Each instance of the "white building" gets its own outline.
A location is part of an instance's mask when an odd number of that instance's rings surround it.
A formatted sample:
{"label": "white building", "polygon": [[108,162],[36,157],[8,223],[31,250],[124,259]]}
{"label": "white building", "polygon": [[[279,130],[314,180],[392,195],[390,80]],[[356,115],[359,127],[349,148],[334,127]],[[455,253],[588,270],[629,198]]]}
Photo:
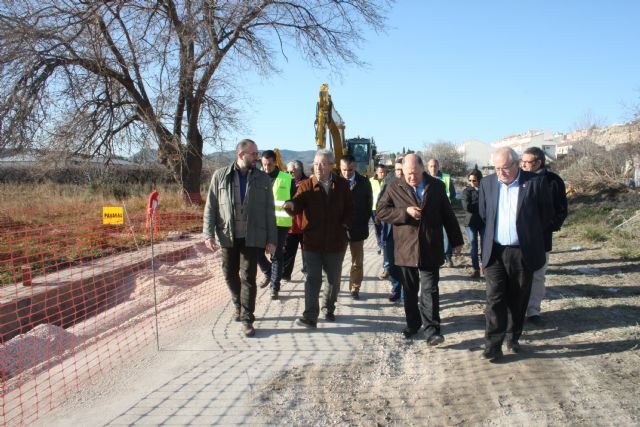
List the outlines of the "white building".
{"label": "white building", "polygon": [[524,150],[530,147],[538,147],[542,149],[550,160],[556,160],[558,154],[557,149],[557,145],[565,142],[565,135],[561,133],[553,133],[549,131],[530,130],[530,131],[520,134],[509,136],[493,142],[491,145],[494,150],[503,147],[509,147],[514,149],[517,153],[522,154]]}
{"label": "white building", "polygon": [[487,166],[491,164],[491,154],[493,149],[490,145],[477,140],[468,140],[456,147],[456,149],[462,156],[462,158],[466,165],[467,169],[472,169],[477,165],[480,170],[483,166]]}

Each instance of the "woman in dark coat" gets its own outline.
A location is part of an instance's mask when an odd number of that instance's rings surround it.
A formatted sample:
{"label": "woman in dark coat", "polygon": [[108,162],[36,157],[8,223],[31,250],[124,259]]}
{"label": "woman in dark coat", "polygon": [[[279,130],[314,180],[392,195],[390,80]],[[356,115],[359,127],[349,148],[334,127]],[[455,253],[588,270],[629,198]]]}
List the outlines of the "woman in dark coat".
{"label": "woman in dark coat", "polygon": [[482,174],[479,170],[475,169],[468,173],[468,185],[463,192],[462,204],[466,213],[464,222],[466,231],[470,246],[470,254],[472,262],[473,271],[470,277],[479,279],[481,266],[480,265],[478,247],[479,249],[479,238],[482,239],[484,232],[484,224],[478,212],[479,185],[482,178]]}

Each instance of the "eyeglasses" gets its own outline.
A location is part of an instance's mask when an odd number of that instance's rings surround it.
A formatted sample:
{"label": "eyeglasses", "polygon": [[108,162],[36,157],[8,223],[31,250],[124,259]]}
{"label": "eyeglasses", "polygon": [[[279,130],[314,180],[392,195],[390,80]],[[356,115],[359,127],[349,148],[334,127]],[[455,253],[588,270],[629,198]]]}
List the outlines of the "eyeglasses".
{"label": "eyeglasses", "polygon": [[537,162],[539,160],[535,159],[537,160],[530,160],[532,161],[526,160],[521,160],[521,164],[533,164]]}
{"label": "eyeglasses", "polygon": [[506,173],[510,173],[511,169],[515,163],[516,162],[511,162],[508,166],[502,167],[495,167],[495,171],[497,172]]}
{"label": "eyeglasses", "polygon": [[294,175],[294,171],[287,171],[288,174],[293,175]]}

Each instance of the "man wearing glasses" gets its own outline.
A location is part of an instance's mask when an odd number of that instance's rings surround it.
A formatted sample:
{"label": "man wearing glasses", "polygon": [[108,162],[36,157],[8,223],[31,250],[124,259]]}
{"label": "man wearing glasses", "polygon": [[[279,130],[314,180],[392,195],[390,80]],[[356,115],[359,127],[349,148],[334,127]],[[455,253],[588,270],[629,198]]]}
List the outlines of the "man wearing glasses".
{"label": "man wearing glasses", "polygon": [[[520,170],[518,155],[513,149],[504,146],[493,153],[492,160],[496,173],[483,178],[480,184],[479,203],[479,213],[485,224],[482,257],[485,272],[487,305],[485,312],[486,323],[485,336],[485,346],[481,359],[494,360],[501,358],[503,340],[507,337],[507,349],[511,354],[520,352],[519,339],[522,333],[528,301],[530,295],[533,272],[545,265],[545,253],[544,232],[550,228],[553,215],[553,206],[550,195],[542,179],[536,174]],[[511,314],[511,333],[507,336],[509,313]]]}
{"label": "man wearing glasses", "polygon": [[545,182],[551,194],[551,198],[554,206],[555,214],[552,219],[552,224],[550,229],[546,230],[544,236],[546,256],[546,260],[544,265],[533,273],[533,278],[530,297],[526,315],[527,321],[536,325],[542,325],[542,320],[540,315],[541,309],[541,302],[545,294],[545,274],[548,266],[549,256],[552,249],[552,232],[560,230],[561,227],[568,214],[568,205],[565,184],[561,177],[545,168],[545,154],[543,150],[538,147],[529,147],[523,153],[521,162],[521,166],[523,170],[539,174]]}
{"label": "man wearing glasses", "polygon": [[[270,255],[274,254],[277,241],[277,230],[271,181],[268,175],[256,168],[259,152],[255,142],[246,138],[236,145],[236,159],[231,165],[217,170],[213,173],[204,211],[203,226],[206,247],[213,251],[220,247],[222,252],[222,270],[235,307],[235,321],[242,321],[242,331],[247,338],[255,335],[253,324],[257,289],[256,280],[258,254],[265,251]],[[219,243],[215,243],[214,234]]]}

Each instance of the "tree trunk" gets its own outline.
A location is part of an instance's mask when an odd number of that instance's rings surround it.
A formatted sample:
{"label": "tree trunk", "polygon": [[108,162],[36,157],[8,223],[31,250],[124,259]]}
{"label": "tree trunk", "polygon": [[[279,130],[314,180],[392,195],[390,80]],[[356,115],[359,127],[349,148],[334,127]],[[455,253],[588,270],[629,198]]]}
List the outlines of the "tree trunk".
{"label": "tree trunk", "polygon": [[159,136],[160,141],[159,145],[158,156],[160,161],[172,174],[175,180],[180,186],[186,202],[195,205],[201,205],[203,202],[200,192],[200,181],[203,162],[202,157],[203,140],[199,130],[195,128],[195,131],[190,131],[187,136],[187,143],[186,147],[175,142],[175,138],[170,133],[166,132]]}
{"label": "tree trunk", "polygon": [[191,127],[187,137],[187,145],[182,172],[182,188],[186,202],[196,205],[202,205],[203,201],[200,192],[200,183],[203,161],[203,141],[202,136],[197,128]]}

